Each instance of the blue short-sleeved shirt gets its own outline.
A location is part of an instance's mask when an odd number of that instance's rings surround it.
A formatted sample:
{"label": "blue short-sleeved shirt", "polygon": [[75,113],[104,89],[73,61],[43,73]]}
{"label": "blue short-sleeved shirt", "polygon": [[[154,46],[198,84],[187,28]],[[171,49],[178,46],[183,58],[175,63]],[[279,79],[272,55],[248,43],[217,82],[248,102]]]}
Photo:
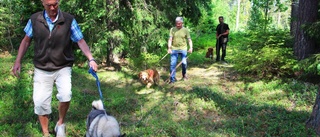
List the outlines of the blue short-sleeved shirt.
{"label": "blue short-sleeved shirt", "polygon": [[[71,30],[71,39],[73,42],[77,42],[82,39],[83,39],[83,35],[79,26],[75,19],[73,19],[70,30]],[[27,24],[24,29],[25,32],[28,37],[32,38],[33,36],[33,32],[31,19],[29,19]],[[54,24],[57,20],[59,18],[59,14],[58,13],[57,18],[53,21],[51,20],[46,12],[44,12],[44,16],[46,20],[49,27],[49,29],[51,32],[54,26]]]}

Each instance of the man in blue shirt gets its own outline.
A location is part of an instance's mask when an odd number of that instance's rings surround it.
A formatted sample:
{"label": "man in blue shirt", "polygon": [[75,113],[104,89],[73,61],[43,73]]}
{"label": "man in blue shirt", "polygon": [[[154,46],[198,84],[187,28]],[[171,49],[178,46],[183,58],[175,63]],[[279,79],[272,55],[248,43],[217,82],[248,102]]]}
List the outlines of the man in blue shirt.
{"label": "man in blue shirt", "polygon": [[42,128],[43,136],[47,137],[50,136],[48,126],[49,128],[49,121],[48,116],[51,112],[52,89],[54,84],[56,85],[58,92],[56,96],[59,101],[59,118],[54,129],[58,137],[65,137],[65,117],[69,107],[72,93],[71,90],[71,76],[72,66],[74,62],[74,57],[71,43],[73,42],[77,43],[79,47],[87,58],[89,62],[89,66],[93,68],[97,72],[98,66],[94,59],[78,25],[72,15],[59,10],[59,0],[41,0],[45,10],[34,14],[30,18],[24,30],[26,34],[21,42],[16,60],[12,69],[13,74],[18,77],[21,69],[21,61],[28,48],[30,45],[32,39],[34,39],[34,57],[33,61],[34,65],[34,80],[33,91],[34,111],[38,116]]}

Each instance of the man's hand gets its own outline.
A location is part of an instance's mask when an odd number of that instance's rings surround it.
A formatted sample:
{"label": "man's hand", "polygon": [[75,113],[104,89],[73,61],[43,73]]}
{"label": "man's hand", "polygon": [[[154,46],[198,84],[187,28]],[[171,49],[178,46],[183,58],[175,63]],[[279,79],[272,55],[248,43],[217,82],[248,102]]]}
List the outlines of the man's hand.
{"label": "man's hand", "polygon": [[216,39],[219,39],[221,37],[221,33],[220,35],[216,36]]}
{"label": "man's hand", "polygon": [[17,77],[19,77],[19,76],[21,69],[21,64],[16,62],[13,67],[12,70],[13,75]]}
{"label": "man's hand", "polygon": [[194,52],[193,51],[193,49],[191,48],[187,51],[190,53]]}
{"label": "man's hand", "polygon": [[98,70],[98,66],[95,60],[90,60],[89,63],[89,67],[90,67],[96,72]]}
{"label": "man's hand", "polygon": [[172,52],[172,51],[169,47],[168,52],[170,55]]}

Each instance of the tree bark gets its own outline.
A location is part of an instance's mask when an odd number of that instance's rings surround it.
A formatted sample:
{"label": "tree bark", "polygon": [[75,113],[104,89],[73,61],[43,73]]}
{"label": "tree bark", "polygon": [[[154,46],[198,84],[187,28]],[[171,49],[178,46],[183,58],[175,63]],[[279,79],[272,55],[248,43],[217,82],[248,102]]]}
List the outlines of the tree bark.
{"label": "tree bark", "polygon": [[306,122],[306,126],[307,128],[311,128],[314,129],[317,135],[320,135],[320,109],[319,105],[320,107],[320,89],[318,89],[318,92],[316,98],[315,103],[313,107],[313,110],[310,117]]}
{"label": "tree bark", "polygon": [[[116,21],[116,16],[118,16],[119,4],[117,1],[118,0],[106,0],[106,9],[107,13],[109,13],[106,18],[106,27],[108,30],[109,31],[113,31],[118,30],[120,25],[119,22]],[[111,66],[114,64],[116,56],[114,53],[114,49],[118,46],[120,42],[115,37],[111,36],[110,36],[107,38],[108,40],[106,47],[107,45],[107,55],[106,62],[107,66]],[[112,5],[114,6],[109,6]],[[112,13],[114,14],[109,14]]]}
{"label": "tree bark", "polygon": [[294,0],[292,3],[291,8],[291,19],[290,28],[290,32],[293,37],[295,37],[296,33],[295,35],[297,28],[297,23],[298,17],[299,5],[298,0]]}
{"label": "tree bark", "polygon": [[316,45],[315,41],[310,37],[308,36],[303,28],[303,25],[306,25],[314,22],[317,20],[318,6],[319,0],[300,0],[299,3],[298,18],[297,22],[297,26],[295,34],[294,53],[298,60],[300,60],[304,59],[317,52]]}

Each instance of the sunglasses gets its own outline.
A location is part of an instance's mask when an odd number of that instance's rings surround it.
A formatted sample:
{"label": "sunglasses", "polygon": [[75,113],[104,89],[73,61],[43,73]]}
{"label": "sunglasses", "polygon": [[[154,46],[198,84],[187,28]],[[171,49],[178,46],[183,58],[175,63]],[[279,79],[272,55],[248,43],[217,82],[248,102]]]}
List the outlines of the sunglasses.
{"label": "sunglasses", "polygon": [[53,4],[45,4],[45,7],[46,5],[49,9],[52,5],[54,8],[58,8],[57,7],[59,4],[59,2],[57,2]]}

